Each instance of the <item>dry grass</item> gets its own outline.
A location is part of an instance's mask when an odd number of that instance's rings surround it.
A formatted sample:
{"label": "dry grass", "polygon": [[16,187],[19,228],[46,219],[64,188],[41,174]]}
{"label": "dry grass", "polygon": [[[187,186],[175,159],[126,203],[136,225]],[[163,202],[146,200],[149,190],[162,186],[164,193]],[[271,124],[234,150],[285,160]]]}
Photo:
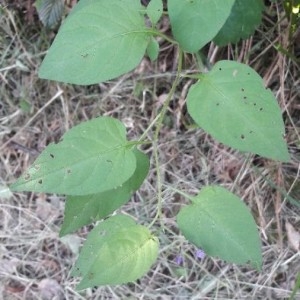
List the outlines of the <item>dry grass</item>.
{"label": "dry grass", "polygon": [[[221,145],[200,130],[190,129],[184,101],[187,90],[193,81],[184,79],[171,105],[161,133],[159,151],[164,182],[163,198],[164,228],[155,227],[161,243],[159,259],[150,272],[135,283],[114,287],[101,287],[78,292],[74,290],[79,280],[70,277],[69,272],[76,258],[79,244],[84,240],[89,228],[84,228],[67,239],[59,239],[58,234],[63,217],[64,198],[53,195],[25,193],[15,194],[8,198],[0,197],[0,294],[2,299],[281,299],[288,298],[295,284],[295,278],[300,269],[300,254],[290,246],[285,229],[286,222],[291,223],[296,229],[300,229],[299,182],[300,75],[299,64],[274,49],[274,43],[279,42],[286,48],[288,25],[286,21],[276,24],[282,13],[282,9],[271,6],[264,19],[264,25],[254,37],[237,45],[219,49],[212,44],[206,49],[211,62],[223,58],[234,58],[248,63],[258,71],[279,100],[285,120],[287,131],[287,139],[292,156],[292,163],[285,165],[252,156],[246,156]],[[0,185],[10,184],[29,166],[49,142],[58,140],[65,131],[82,121],[101,115],[115,116],[126,124],[130,139],[141,135],[155,116],[172,82],[175,50],[163,44],[158,64],[151,64],[145,59],[136,71],[108,83],[85,87],[72,86],[38,79],[37,70],[48,46],[51,34],[35,24],[29,25],[13,9],[7,8],[0,17]],[[208,257],[202,260],[195,258],[195,248],[178,235],[175,217],[185,200],[173,191],[172,187],[194,194],[205,184],[221,184],[239,195],[250,207],[258,224],[263,244],[263,269],[260,273],[249,268],[236,266]],[[155,214],[156,200],[156,185],[155,172],[152,168],[142,187],[122,210],[137,218],[141,224],[148,224]],[[300,53],[299,44],[296,39],[293,47],[295,56]],[[184,258],[182,265],[176,264],[175,259],[179,255]],[[152,147],[143,149],[151,156]],[[193,61],[188,62],[192,70]],[[295,299],[300,299],[299,292]]]}

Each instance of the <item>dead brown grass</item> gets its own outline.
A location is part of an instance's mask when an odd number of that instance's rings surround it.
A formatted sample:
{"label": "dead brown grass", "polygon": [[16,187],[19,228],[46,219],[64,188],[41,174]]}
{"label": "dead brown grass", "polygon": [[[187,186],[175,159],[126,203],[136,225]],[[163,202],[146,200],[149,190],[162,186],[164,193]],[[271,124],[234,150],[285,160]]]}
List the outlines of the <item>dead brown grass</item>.
{"label": "dead brown grass", "polygon": [[[281,299],[288,298],[295,284],[295,278],[300,269],[300,256],[288,240],[285,225],[288,221],[299,232],[300,225],[299,186],[299,152],[300,142],[299,93],[300,89],[299,68],[296,62],[276,50],[273,45],[277,42],[299,54],[299,44],[289,45],[286,39],[288,27],[286,22],[276,23],[282,17],[282,8],[273,4],[265,15],[264,24],[254,37],[237,45],[221,49],[212,44],[207,49],[209,59],[213,62],[221,58],[234,58],[248,63],[260,73],[279,101],[286,122],[287,138],[292,156],[292,163],[285,165],[249,155],[244,155],[219,144],[201,130],[192,129],[186,112],[184,98],[192,81],[184,79],[169,109],[160,138],[159,152],[164,183],[163,197],[164,231],[156,228],[161,244],[159,260],[148,274],[135,283],[114,287],[100,287],[79,292],[75,290],[77,280],[69,275],[80,245],[89,230],[89,226],[64,239],[57,237],[63,217],[64,198],[54,195],[23,193],[0,198],[0,298],[5,299]],[[143,133],[160,108],[174,76],[174,64],[175,50],[163,44],[158,63],[151,64],[145,58],[136,71],[110,82],[88,87],[72,86],[38,79],[37,71],[53,33],[47,32],[36,23],[30,25],[12,8],[7,7],[0,17],[0,185],[10,184],[29,166],[49,142],[58,140],[65,131],[82,121],[101,115],[115,116],[127,125],[129,138],[138,137]],[[195,248],[186,242],[178,233],[174,218],[185,200],[170,188],[175,187],[192,194],[197,192],[203,185],[219,183],[238,194],[250,207],[257,222],[263,243],[264,264],[261,272],[254,271],[250,268],[236,266],[208,257],[200,261],[194,257]],[[151,170],[143,186],[122,210],[138,218],[140,223],[148,224],[155,214],[156,200],[156,184],[155,171]],[[179,266],[173,261],[178,254],[185,258],[183,265]],[[189,57],[187,67],[193,69],[193,62]],[[143,149],[151,156],[152,147]],[[163,23],[163,29],[168,30],[167,24]],[[295,299],[300,299],[299,292]]]}

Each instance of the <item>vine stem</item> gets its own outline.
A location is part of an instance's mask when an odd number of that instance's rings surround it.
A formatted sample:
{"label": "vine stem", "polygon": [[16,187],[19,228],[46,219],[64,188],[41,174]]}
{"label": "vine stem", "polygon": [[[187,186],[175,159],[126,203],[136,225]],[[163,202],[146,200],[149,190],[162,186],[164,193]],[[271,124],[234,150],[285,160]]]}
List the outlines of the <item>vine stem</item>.
{"label": "vine stem", "polygon": [[162,127],[163,121],[170,103],[176,90],[177,85],[178,86],[182,69],[183,56],[183,52],[179,47],[179,54],[177,70],[176,76],[170,91],[168,95],[158,116],[156,128],[154,134],[153,147],[155,166],[156,173],[157,179],[157,211],[155,216],[150,224],[148,228],[152,227],[158,219],[162,219],[162,185],[160,166],[159,161],[158,148],[158,144],[159,134]]}

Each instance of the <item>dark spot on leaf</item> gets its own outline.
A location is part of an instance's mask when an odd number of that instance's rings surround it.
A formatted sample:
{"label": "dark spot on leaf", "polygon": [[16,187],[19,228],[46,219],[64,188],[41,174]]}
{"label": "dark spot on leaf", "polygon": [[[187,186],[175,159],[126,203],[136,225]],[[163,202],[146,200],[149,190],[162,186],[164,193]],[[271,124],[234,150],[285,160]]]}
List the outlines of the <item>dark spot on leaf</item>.
{"label": "dark spot on leaf", "polygon": [[54,158],[54,155],[50,153],[50,157],[53,158]]}
{"label": "dark spot on leaf", "polygon": [[41,178],[38,182],[40,184],[44,183],[43,182]]}
{"label": "dark spot on leaf", "polygon": [[72,173],[71,169],[67,169],[67,174],[71,174]]}
{"label": "dark spot on leaf", "polygon": [[30,179],[31,178],[30,174],[26,173],[28,174],[25,174],[24,178],[26,181]]}
{"label": "dark spot on leaf", "polygon": [[110,160],[106,160],[106,162],[111,163],[113,162]]}
{"label": "dark spot on leaf", "polygon": [[244,88],[241,88],[241,91],[244,92],[245,91]]}
{"label": "dark spot on leaf", "polygon": [[219,68],[219,71],[223,70],[221,69],[223,68]]}
{"label": "dark spot on leaf", "polygon": [[250,72],[248,72],[247,75],[250,75]]}
{"label": "dark spot on leaf", "polygon": [[254,132],[252,130],[248,132],[251,134]]}
{"label": "dark spot on leaf", "polygon": [[240,137],[242,138],[240,139],[245,139],[245,137],[242,133]]}
{"label": "dark spot on leaf", "polygon": [[247,99],[246,95],[245,97],[244,95],[243,99]]}
{"label": "dark spot on leaf", "polygon": [[105,236],[106,235],[106,231],[105,230],[101,230],[99,233],[100,236]]}
{"label": "dark spot on leaf", "polygon": [[263,111],[263,108],[262,107],[258,110]]}
{"label": "dark spot on leaf", "polygon": [[254,101],[253,105],[256,106],[257,105]]}
{"label": "dark spot on leaf", "polygon": [[216,106],[219,106],[220,104],[221,103],[216,103]]}

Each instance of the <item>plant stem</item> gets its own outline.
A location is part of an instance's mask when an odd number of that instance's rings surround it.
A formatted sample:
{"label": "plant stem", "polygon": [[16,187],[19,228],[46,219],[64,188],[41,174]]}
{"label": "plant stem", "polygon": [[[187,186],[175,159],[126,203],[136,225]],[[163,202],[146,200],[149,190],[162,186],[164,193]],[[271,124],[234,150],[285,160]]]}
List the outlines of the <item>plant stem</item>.
{"label": "plant stem", "polygon": [[170,43],[174,45],[178,45],[178,42],[174,40],[168,36],[163,33],[159,31],[154,28],[151,28],[147,30],[147,32],[152,34],[153,35],[159,36],[161,37]]}
{"label": "plant stem", "polygon": [[147,134],[149,131],[155,124],[159,118],[159,113],[147,128],[144,132],[139,139],[139,141],[143,141],[147,135]]}
{"label": "plant stem", "polygon": [[157,179],[157,197],[158,201],[157,206],[157,212],[154,218],[149,226],[149,228],[153,226],[158,219],[162,220],[162,184],[160,166],[159,161],[158,148],[158,144],[159,134],[162,127],[163,121],[170,103],[176,90],[177,85],[178,86],[182,69],[183,52],[179,47],[179,54],[177,70],[176,76],[170,91],[168,95],[158,116],[157,125],[154,134],[153,147],[155,166],[156,173]]}

